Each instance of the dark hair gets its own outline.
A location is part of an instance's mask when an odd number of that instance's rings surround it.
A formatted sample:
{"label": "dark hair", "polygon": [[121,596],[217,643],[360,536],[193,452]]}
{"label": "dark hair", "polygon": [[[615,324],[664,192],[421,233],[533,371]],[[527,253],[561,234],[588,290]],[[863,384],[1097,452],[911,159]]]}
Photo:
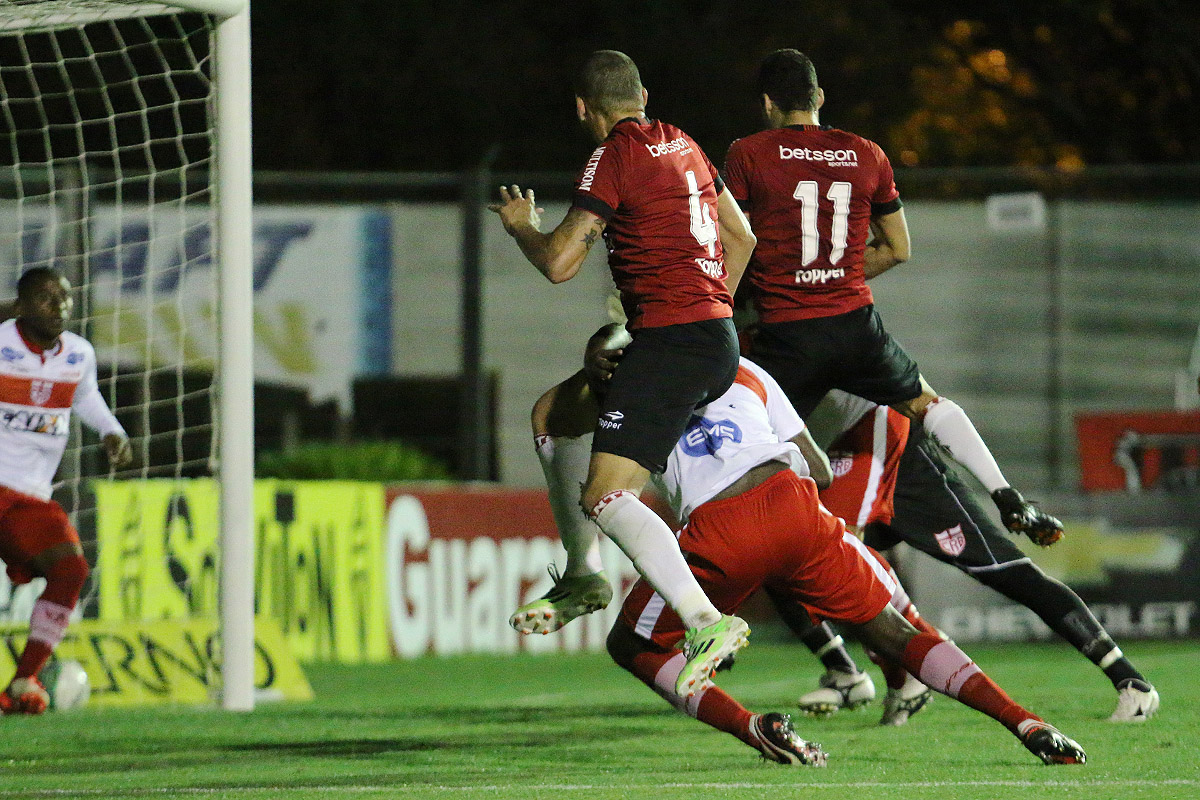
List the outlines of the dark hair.
{"label": "dark hair", "polygon": [[28,269],[20,276],[17,285],[17,300],[28,298],[35,287],[43,281],[59,282],[63,276],[59,271],[50,267],[41,266]]}
{"label": "dark hair", "polygon": [[808,57],[797,50],[788,48],[774,51],[765,58],[760,67],[758,85],[760,95],[765,93],[782,112],[816,110],[818,84],[814,65]]}
{"label": "dark hair", "polygon": [[575,94],[596,111],[607,114],[615,111],[642,107],[642,84],[637,66],[626,54],[614,50],[599,50],[592,53],[578,72],[574,85]]}

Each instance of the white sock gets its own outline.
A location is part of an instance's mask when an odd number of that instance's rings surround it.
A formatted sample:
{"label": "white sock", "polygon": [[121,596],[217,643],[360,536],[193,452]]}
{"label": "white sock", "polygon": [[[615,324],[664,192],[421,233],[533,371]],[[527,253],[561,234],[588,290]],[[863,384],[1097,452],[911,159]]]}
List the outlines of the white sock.
{"label": "white sock", "polygon": [[552,513],[564,547],[567,553],[567,563],[562,573],[563,577],[577,577],[601,572],[603,565],[598,536],[601,530],[581,509],[582,486],[587,477],[591,454],[592,434],[578,437],[539,435],[535,437],[536,450],[546,481]]}
{"label": "white sock", "polygon": [[704,627],[720,620],[721,614],[706,596],[688,567],[674,535],[665,522],[631,492],[621,490],[608,493],[591,513],[601,530],[620,547],[639,572],[675,611],[688,628]]}
{"label": "white sock", "polygon": [[1009,485],[987,446],[962,408],[950,399],[938,397],[927,406],[923,421],[926,431],[937,439],[940,444],[947,448],[955,459],[969,470],[981,483],[989,494]]}

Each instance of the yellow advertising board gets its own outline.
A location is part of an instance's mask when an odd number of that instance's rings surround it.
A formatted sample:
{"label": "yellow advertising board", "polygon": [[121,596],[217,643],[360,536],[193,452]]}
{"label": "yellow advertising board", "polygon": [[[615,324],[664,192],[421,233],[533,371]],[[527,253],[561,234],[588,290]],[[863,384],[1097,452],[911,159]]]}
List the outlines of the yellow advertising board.
{"label": "yellow advertising board", "polygon": [[[212,703],[219,695],[219,639],[216,619],[188,619],[152,622],[108,622],[85,620],[72,624],[56,652],[57,658],[79,660],[91,682],[90,706],[126,706],[165,703]],[[313,692],[275,621],[260,617],[256,620],[254,681],[257,700],[312,700]],[[15,669],[15,655],[21,652],[27,630],[23,625],[0,631],[5,646],[0,647],[0,673],[9,674]]]}
{"label": "yellow advertising board", "polygon": [[[260,479],[255,486],[255,614],[277,621],[293,654],[302,661],[323,660],[350,663],[385,660],[392,654],[388,640],[383,562],[384,489],[381,484],[345,481],[293,482]],[[101,621],[149,621],[217,615],[219,567],[218,485],[209,479],[96,482],[99,600]]]}

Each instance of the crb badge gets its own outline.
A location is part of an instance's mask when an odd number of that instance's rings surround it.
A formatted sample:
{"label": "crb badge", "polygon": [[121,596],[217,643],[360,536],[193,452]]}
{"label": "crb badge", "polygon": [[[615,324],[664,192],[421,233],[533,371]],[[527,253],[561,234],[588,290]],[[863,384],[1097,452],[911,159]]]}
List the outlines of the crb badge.
{"label": "crb badge", "polygon": [[941,549],[950,556],[958,556],[965,548],[966,544],[966,540],[962,530],[961,525],[956,525],[951,528],[935,534],[936,541]]}
{"label": "crb badge", "polygon": [[53,393],[54,381],[32,380],[30,386],[30,399],[33,405],[43,406],[49,401]]}

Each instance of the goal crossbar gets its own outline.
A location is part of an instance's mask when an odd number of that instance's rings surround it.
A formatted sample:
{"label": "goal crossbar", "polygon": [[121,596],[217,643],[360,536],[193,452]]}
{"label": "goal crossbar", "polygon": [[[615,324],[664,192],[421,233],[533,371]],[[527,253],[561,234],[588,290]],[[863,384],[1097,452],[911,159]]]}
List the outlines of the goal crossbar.
{"label": "goal crossbar", "polygon": [[57,29],[111,20],[152,16],[187,11],[210,14],[222,18],[234,16],[247,7],[249,0],[172,0],[168,2],[146,2],[142,0],[0,0],[0,33],[21,30],[32,31]]}

